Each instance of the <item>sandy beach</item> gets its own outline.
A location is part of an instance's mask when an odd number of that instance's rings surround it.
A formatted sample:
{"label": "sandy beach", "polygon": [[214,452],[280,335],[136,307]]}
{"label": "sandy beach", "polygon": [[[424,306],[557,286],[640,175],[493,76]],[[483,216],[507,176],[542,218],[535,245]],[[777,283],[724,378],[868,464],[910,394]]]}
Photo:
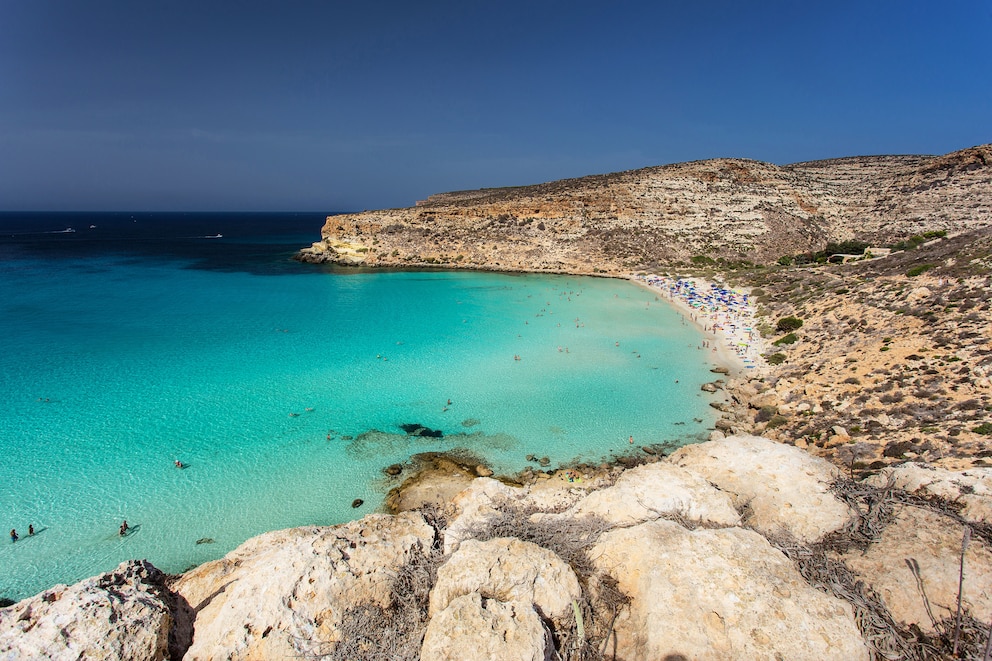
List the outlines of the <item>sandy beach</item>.
{"label": "sandy beach", "polygon": [[728,288],[697,278],[675,278],[657,275],[633,276],[632,281],[657,292],[661,298],[677,308],[687,320],[698,326],[706,335],[706,345],[701,348],[712,351],[714,361],[736,373],[757,376],[765,371],[766,365],[761,355],[764,350],[764,344],[756,325],[756,312],[748,293]]}

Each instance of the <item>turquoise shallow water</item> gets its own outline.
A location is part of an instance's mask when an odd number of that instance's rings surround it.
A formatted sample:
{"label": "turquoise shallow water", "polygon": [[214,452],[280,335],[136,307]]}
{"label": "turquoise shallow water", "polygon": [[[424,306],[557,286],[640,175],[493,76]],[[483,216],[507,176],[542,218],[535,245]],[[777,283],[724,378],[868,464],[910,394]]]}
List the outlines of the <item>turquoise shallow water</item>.
{"label": "turquoise shallow water", "polygon": [[[173,241],[110,249],[25,250],[12,239],[0,244],[0,402],[0,524],[18,529],[21,541],[0,543],[0,596],[17,600],[60,582],[73,582],[139,556],[172,573],[217,557],[259,532],[306,524],[333,524],[361,516],[381,505],[385,483],[381,469],[419,452],[464,447],[500,471],[521,470],[527,454],[548,455],[554,466],[627,452],[630,434],[638,444],[697,441],[714,419],[700,384],[712,377],[696,331],[651,292],[621,280],[460,272],[328,272],[286,260],[285,248],[315,239],[318,220],[311,236],[273,240],[265,223],[244,236],[192,242],[186,252]],[[443,431],[444,438],[407,437],[399,426],[412,422]],[[135,531],[125,538],[116,533],[124,518]]]}

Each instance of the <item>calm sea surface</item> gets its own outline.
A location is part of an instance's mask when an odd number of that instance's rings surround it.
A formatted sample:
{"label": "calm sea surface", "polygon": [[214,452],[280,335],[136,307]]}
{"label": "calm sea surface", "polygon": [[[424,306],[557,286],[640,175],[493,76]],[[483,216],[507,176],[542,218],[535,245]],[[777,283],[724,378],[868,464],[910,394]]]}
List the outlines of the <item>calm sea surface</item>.
{"label": "calm sea surface", "polygon": [[[258,532],[307,524],[332,524],[363,516],[381,505],[387,485],[381,469],[419,452],[467,448],[500,472],[525,468],[527,454],[550,457],[552,467],[579,461],[596,461],[630,450],[629,435],[639,444],[696,442],[715,420],[700,384],[712,378],[698,332],[651,292],[623,281],[590,278],[457,272],[363,272],[302,265],[289,259],[295,250],[319,238],[323,214],[0,214],[0,521],[0,598],[17,599],[111,569],[124,559],[145,558],[169,573],[221,556]],[[416,423],[444,433],[440,438],[410,437],[401,427]],[[124,518],[133,530],[126,538],[116,534]],[[5,533],[13,527],[22,538],[11,544]]]}

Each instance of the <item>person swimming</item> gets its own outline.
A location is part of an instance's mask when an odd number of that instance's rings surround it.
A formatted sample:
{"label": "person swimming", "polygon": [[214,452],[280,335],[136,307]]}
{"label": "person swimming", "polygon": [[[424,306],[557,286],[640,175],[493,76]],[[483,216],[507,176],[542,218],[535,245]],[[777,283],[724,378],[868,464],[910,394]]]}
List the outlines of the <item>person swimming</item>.
{"label": "person swimming", "polygon": [[176,467],[180,469],[184,468],[184,464],[178,459],[176,459],[174,463]]}

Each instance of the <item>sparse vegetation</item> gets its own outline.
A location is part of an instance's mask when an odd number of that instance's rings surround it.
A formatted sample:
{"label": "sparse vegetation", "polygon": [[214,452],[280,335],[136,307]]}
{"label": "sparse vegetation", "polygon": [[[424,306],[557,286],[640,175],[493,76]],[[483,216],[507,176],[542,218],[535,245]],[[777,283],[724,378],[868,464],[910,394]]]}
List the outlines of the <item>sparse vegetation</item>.
{"label": "sparse vegetation", "polygon": [[783,353],[774,353],[763,356],[769,365],[776,366],[782,364],[786,359],[786,355]]}
{"label": "sparse vegetation", "polygon": [[915,277],[920,275],[933,268],[936,265],[930,264],[920,264],[909,269],[905,274],[909,277]]}
{"label": "sparse vegetation", "polygon": [[776,330],[783,333],[796,330],[803,326],[803,320],[793,316],[789,316],[779,319],[776,325]]}
{"label": "sparse vegetation", "polygon": [[798,341],[798,336],[794,333],[790,333],[774,341],[772,345],[779,346],[792,344]]}

